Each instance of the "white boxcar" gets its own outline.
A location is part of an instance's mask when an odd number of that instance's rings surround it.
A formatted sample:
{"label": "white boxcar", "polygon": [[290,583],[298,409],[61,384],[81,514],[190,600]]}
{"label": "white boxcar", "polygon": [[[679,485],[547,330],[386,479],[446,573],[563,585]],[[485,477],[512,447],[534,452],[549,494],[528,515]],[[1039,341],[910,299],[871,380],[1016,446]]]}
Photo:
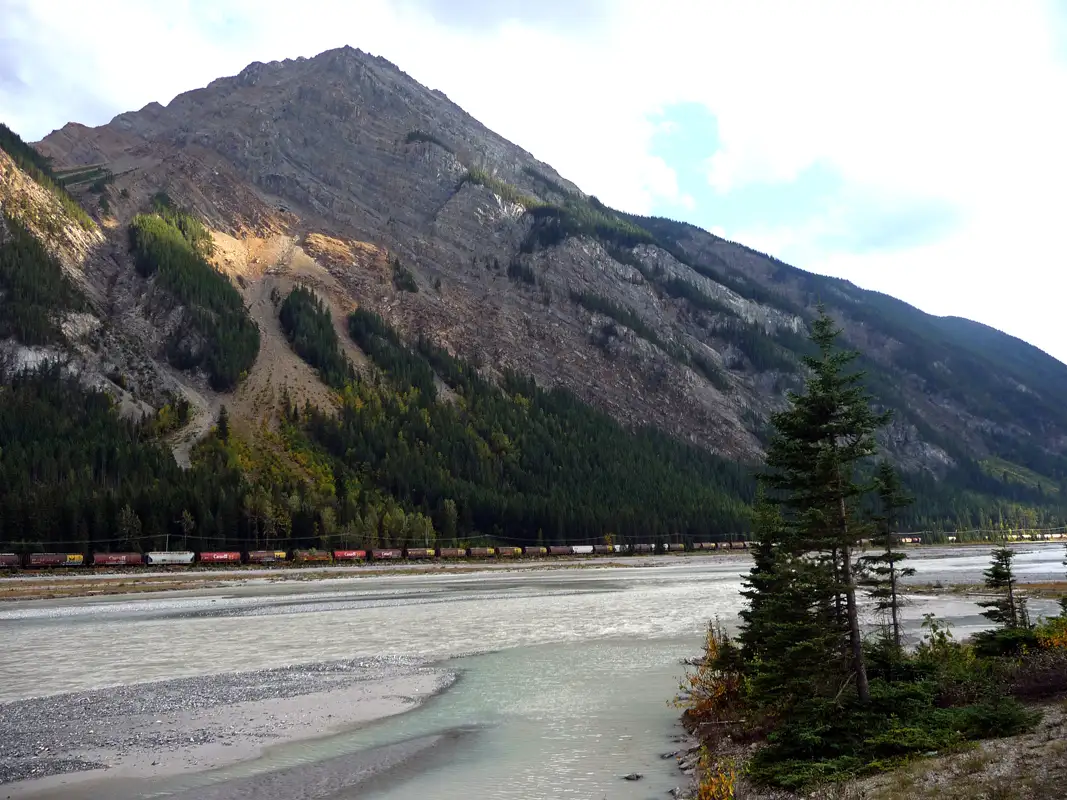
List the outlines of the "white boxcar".
{"label": "white boxcar", "polygon": [[154,565],[189,565],[193,563],[195,555],[193,552],[174,551],[172,552],[150,552],[146,554],[145,560],[147,564]]}

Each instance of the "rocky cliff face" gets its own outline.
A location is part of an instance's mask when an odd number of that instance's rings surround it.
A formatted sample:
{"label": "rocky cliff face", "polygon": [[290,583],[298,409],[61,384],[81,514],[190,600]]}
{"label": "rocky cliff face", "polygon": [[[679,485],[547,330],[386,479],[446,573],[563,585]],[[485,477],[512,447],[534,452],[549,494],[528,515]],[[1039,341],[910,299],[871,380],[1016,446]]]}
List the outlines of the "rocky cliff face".
{"label": "rocky cliff face", "polygon": [[[345,47],[310,59],[251,65],[234,77],[118,117],[98,129],[69,123],[37,146],[60,168],[105,163],[117,176],[106,191],[110,213],[99,212],[105,240],[84,261],[100,273],[90,281],[104,314],[125,318],[125,335],[152,356],[161,324],[124,256],[124,226],[160,190],[200,215],[216,233],[218,260],[254,305],[266,286],[310,281],[328,297],[337,318],[357,304],[372,307],[410,336],[426,335],[493,374],[509,368],[531,374],[543,385],[561,384],[631,425],[653,424],[732,457],[757,457],[768,417],[799,382],[804,323],[820,300],[840,320],[850,341],[865,351],[875,394],[899,412],[885,439],[904,466],[942,474],[963,458],[999,457],[1034,466],[1057,480],[1067,474],[1067,414],[1058,403],[1067,391],[1067,368],[1030,346],[981,326],[932,318],[889,298],[808,274],[687,225],[616,215],[519,147],[488,130],[438,92],[427,89],[384,60]],[[188,388],[208,407],[219,401],[199,383]],[[276,367],[273,363],[251,382],[267,391]],[[151,321],[140,334],[130,310]]]}

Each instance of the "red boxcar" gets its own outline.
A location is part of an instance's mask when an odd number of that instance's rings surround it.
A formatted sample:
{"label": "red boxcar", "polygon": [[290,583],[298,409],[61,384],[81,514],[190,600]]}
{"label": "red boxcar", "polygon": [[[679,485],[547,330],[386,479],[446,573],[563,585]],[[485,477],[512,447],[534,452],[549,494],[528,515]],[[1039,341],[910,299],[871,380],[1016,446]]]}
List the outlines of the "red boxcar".
{"label": "red boxcar", "polygon": [[545,555],[549,551],[544,547],[523,547],[523,554],[529,556]]}
{"label": "red boxcar", "polygon": [[471,557],[483,558],[488,557],[493,557],[496,553],[494,548],[478,547],[470,548],[470,553]]}
{"label": "red boxcar", "polygon": [[335,550],[333,554],[335,561],[352,561],[365,560],[367,556],[367,550]]}
{"label": "red boxcar", "polygon": [[440,548],[438,552],[440,558],[463,558],[468,554],[465,548]]}
{"label": "red boxcar", "polygon": [[19,555],[12,553],[0,553],[0,567],[19,567],[21,563],[21,559]]}
{"label": "red boxcar", "polygon": [[613,547],[606,545],[593,545],[593,554],[609,554],[613,552]]}
{"label": "red boxcar", "polygon": [[84,562],[84,556],[79,553],[31,553],[29,564],[32,567],[52,567],[81,566]]}
{"label": "red boxcar", "polygon": [[518,547],[498,547],[496,550],[498,556],[505,557],[514,557],[522,555],[522,548]]}
{"label": "red boxcar", "polygon": [[573,549],[569,546],[552,546],[548,548],[549,555],[573,555]]}
{"label": "red boxcar", "polygon": [[408,548],[406,552],[409,559],[420,559],[433,558],[435,555],[435,550],[432,548]]}
{"label": "red boxcar", "polygon": [[222,552],[216,551],[214,552],[201,552],[199,558],[200,563],[213,563],[238,564],[242,561],[240,552]]}
{"label": "red boxcar", "polygon": [[270,551],[264,550],[248,551],[248,562],[254,564],[267,564],[280,562],[284,562],[287,558],[286,552],[274,550]]}
{"label": "red boxcar", "polygon": [[105,566],[124,566],[139,565],[143,564],[143,556],[139,553],[93,553],[92,562],[94,565]]}
{"label": "red boxcar", "polygon": [[393,560],[402,558],[402,550],[398,549],[374,549],[371,554],[374,560]]}

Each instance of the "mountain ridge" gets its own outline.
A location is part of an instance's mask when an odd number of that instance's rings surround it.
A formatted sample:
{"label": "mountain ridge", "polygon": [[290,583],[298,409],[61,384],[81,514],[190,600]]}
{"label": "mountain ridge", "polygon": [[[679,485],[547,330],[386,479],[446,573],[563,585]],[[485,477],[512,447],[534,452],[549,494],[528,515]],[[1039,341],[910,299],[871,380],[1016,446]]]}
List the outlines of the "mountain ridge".
{"label": "mountain ridge", "polygon": [[[99,221],[106,243],[87,258],[87,287],[126,314],[161,320],[155,338],[124,328],[133,342],[145,344],[145,369],[170,376],[200,412],[200,435],[228,397],[211,392],[201,376],[162,365],[167,309],[153,307],[155,289],[131,274],[124,231],[161,191],[206,224],[216,245],[212,263],[232,278],[247,304],[262,302],[267,281],[279,291],[309,281],[339,315],[359,306],[374,310],[411,341],[423,338],[476,365],[494,382],[511,371],[532,376],[543,387],[561,386],[630,427],[651,425],[729,459],[752,462],[762,451],[768,418],[800,384],[805,324],[820,300],[840,322],[848,343],[861,349],[877,401],[898,413],[881,442],[916,484],[939,483],[944,492],[1048,504],[1049,498],[981,472],[980,463],[998,458],[1042,476],[1050,488],[1067,482],[1067,413],[1056,400],[1067,387],[1067,367],[1030,345],[979,323],[947,322],[890,297],[835,278],[814,275],[683,222],[626,214],[606,207],[519,146],[488,130],[440,92],[423,87],[385,59],[345,47],[310,58],[251,64],[238,74],[123,115],[96,129],[71,123],[48,135],[37,148],[61,169],[105,164],[114,177],[95,194],[84,187],[75,191]],[[285,393],[280,389],[257,407],[244,383],[235,422],[251,430]],[[258,393],[268,392],[274,367],[256,365]],[[150,405],[158,409],[161,397],[134,391]],[[276,323],[260,315],[259,328]]]}

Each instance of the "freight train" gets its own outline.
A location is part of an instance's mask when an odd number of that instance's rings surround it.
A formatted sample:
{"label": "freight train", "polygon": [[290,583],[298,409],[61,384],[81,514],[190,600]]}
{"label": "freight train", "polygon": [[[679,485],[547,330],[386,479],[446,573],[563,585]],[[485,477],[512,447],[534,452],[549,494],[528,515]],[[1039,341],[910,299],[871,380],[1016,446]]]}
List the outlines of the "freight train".
{"label": "freight train", "polygon": [[[318,550],[187,551],[133,552],[93,552],[88,557],[82,553],[0,553],[0,569],[59,569],[91,566],[113,568],[156,566],[161,567],[272,565],[354,564],[371,562],[453,560],[477,560],[499,558],[629,555],[686,552],[687,546],[681,543],[659,544],[644,543],[629,545],[611,545],[459,547],[421,547]],[[750,543],[743,541],[694,543],[688,549],[695,551],[746,549]]]}

